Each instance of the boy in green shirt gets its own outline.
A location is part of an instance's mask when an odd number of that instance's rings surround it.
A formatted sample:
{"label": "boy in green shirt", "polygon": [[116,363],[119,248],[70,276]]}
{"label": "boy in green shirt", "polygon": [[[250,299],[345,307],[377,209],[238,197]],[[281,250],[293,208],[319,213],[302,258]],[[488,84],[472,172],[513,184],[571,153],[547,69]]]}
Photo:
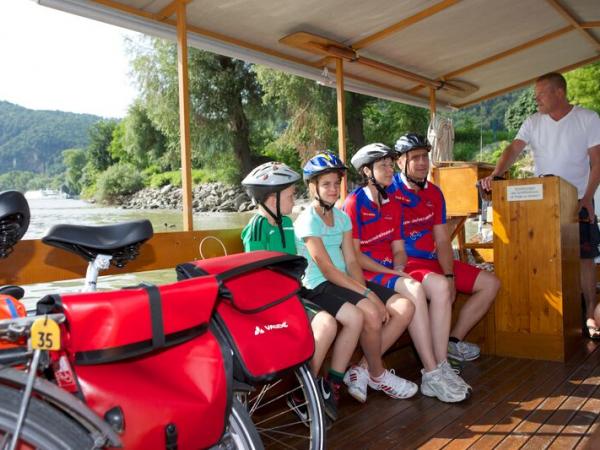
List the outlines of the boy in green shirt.
{"label": "boy in green shirt", "polygon": [[[242,183],[249,195],[258,206],[258,212],[249,222],[243,230],[241,235],[245,251],[266,250],[297,254],[295,242],[294,230],[291,219],[287,216],[293,211],[295,184],[301,176],[282,163],[268,162],[257,167],[246,176]],[[334,341],[337,331],[337,324],[335,318],[315,304],[302,300],[311,322],[311,326],[315,341],[315,350],[310,363],[311,371],[317,382],[318,389],[322,397],[325,411],[331,420],[337,420],[337,394],[340,386],[329,376],[325,379],[317,376],[329,348]],[[297,399],[291,394],[287,399],[288,405],[302,418],[307,416],[301,411],[303,399]]]}

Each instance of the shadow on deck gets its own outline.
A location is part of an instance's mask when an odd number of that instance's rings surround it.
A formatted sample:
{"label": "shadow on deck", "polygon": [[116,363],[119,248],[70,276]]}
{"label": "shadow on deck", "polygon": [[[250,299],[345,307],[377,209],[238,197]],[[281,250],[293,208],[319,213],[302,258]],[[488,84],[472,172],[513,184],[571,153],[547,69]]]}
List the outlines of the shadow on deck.
{"label": "shadow on deck", "polygon": [[[591,439],[600,422],[600,344],[583,340],[580,349],[567,363],[562,363],[511,358],[484,355],[478,360],[464,365],[462,375],[474,388],[473,396],[466,402],[450,405],[418,394],[410,400],[394,400],[381,393],[370,390],[366,405],[359,404],[344,392],[340,403],[340,417],[327,435],[327,449],[408,449],[412,448],[435,449],[473,449],[560,448],[569,449],[600,448],[600,439]],[[421,381],[417,362],[410,348],[405,348],[386,356],[387,366],[396,368],[397,373],[416,382]]]}

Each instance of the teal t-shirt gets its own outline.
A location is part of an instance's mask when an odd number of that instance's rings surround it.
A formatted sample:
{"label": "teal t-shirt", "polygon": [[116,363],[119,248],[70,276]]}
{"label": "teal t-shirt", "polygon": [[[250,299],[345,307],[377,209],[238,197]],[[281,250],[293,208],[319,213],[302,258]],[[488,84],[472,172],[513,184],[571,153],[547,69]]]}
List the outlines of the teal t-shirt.
{"label": "teal t-shirt", "polygon": [[312,205],[299,215],[294,224],[298,254],[306,258],[308,263],[303,282],[304,286],[310,289],[314,288],[326,280],[316,263],[312,258],[309,253],[304,242],[304,238],[309,237],[320,237],[334,265],[341,271],[346,272],[346,267],[344,258],[341,247],[343,239],[344,233],[352,229],[351,220],[345,213],[336,208],[333,208],[334,221],[331,227],[325,224]]}
{"label": "teal t-shirt", "polygon": [[245,251],[265,250],[282,252],[295,255],[297,254],[296,249],[294,231],[293,225],[291,219],[287,216],[283,216],[282,222],[285,238],[285,247],[283,244],[279,227],[276,225],[271,225],[266,217],[260,214],[255,214],[244,228],[241,235]]}

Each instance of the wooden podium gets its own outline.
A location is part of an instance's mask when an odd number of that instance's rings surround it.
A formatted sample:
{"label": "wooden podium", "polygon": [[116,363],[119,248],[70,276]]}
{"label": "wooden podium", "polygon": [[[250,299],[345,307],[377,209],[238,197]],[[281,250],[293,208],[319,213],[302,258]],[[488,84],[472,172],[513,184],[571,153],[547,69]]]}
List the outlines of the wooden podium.
{"label": "wooden podium", "polygon": [[497,355],[559,361],[565,361],[572,354],[581,335],[581,313],[579,267],[579,235],[577,217],[577,192],[574,186],[559,177],[549,177],[501,181],[493,182],[493,202],[494,258],[495,272],[501,281],[502,286],[495,302],[495,349]]}

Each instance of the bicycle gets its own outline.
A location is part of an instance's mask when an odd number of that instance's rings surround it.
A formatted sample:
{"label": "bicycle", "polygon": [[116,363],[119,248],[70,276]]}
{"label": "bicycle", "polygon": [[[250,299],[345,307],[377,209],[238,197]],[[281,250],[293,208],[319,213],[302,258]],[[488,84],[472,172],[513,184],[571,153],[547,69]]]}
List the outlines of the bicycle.
{"label": "bicycle", "polygon": [[[77,316],[67,308],[61,313],[0,320],[0,341],[13,342],[17,346],[0,352],[0,448],[85,449],[112,447],[120,447],[127,441],[131,447],[176,449],[187,432],[173,423],[166,423],[159,439],[154,439],[150,446],[140,444],[147,436],[131,434],[131,424],[127,425],[128,421],[136,421],[135,415],[127,415],[119,405],[108,410],[89,403],[91,395],[88,387],[81,385],[93,379],[92,373],[111,366],[72,366],[74,355],[68,353],[70,343],[61,348],[65,341],[76,340],[81,323],[70,319]],[[205,402],[205,410],[213,415],[219,411],[224,414],[217,430],[204,430],[195,434],[193,447],[209,447],[217,449],[262,449],[262,444],[245,408],[233,394],[233,381],[231,377],[231,352],[219,345],[207,324],[202,324],[201,330],[192,338],[157,352],[140,354],[133,360],[143,363],[175,351],[179,357],[205,352],[204,343],[217,343],[218,351],[208,355],[208,362],[214,366],[216,360],[223,363],[213,370],[225,378],[220,384],[212,383],[214,397]],[[89,263],[86,279],[87,300],[93,300],[98,270],[111,260],[120,267],[137,256],[140,245],[152,236],[152,226],[146,221],[93,228],[73,226],[56,227],[45,239],[59,247],[74,251],[87,259]],[[0,194],[0,257],[7,257],[26,231],[29,220],[29,209],[23,195],[12,191]],[[24,291],[15,285],[0,289],[0,293],[21,297]],[[111,380],[101,380],[96,387],[110,391]],[[206,414],[192,420],[215,423],[214,417]],[[126,297],[136,290],[113,291],[113,296]],[[120,402],[142,401],[125,393]],[[206,299],[207,303],[216,302],[218,298],[214,295]],[[165,401],[163,408],[180,408],[179,404],[171,406]],[[63,297],[65,308],[69,304],[68,295]],[[243,391],[245,387],[236,386],[236,391]],[[42,308],[51,306],[42,302]],[[125,358],[123,365],[132,360]],[[149,386],[156,386],[153,379]],[[222,355],[222,361],[214,355]]]}

